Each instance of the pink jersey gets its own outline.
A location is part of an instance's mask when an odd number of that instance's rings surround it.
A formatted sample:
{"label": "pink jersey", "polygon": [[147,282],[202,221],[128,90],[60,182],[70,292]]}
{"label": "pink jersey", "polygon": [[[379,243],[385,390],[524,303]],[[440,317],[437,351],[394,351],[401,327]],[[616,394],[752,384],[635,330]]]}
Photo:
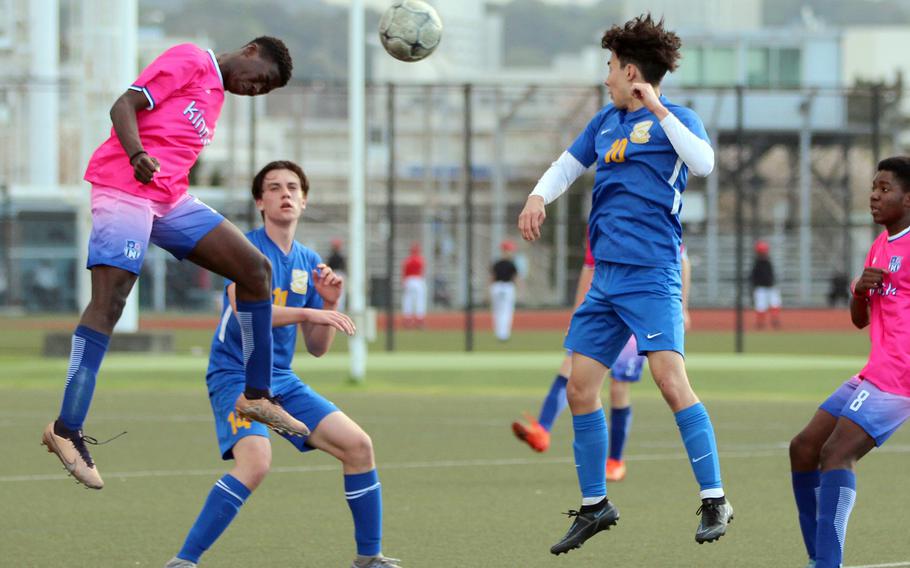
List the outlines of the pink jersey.
{"label": "pink jersey", "polygon": [[[880,290],[870,292],[870,332],[871,347],[868,362],[858,375],[871,382],[882,391],[910,398],[910,235],[909,228],[890,238],[885,231],[874,241],[866,258],[865,266],[882,268],[887,271]],[[903,266],[903,258],[908,260],[907,266]]]}
{"label": "pink jersey", "polygon": [[138,131],[145,151],[160,162],[160,170],[149,184],[143,184],[136,180],[129,159],[112,127],[110,136],[94,153],[88,165],[84,179],[95,185],[117,188],[125,192],[161,202],[174,202],[187,192],[189,172],[203,148],[211,142],[225,96],[222,76],[213,52],[204,50],[192,44],[181,44],[169,49],[152,62],[140,75],[130,89],[144,93],[149,103],[147,109],[137,112]]}

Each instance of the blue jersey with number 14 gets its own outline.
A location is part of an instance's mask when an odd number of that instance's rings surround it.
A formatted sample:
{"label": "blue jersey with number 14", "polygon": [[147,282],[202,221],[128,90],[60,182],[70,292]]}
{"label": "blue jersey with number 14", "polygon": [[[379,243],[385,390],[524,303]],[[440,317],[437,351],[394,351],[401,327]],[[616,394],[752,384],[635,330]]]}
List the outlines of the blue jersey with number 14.
{"label": "blue jersey with number 14", "polygon": [[[611,104],[602,109],[590,122],[568,150],[585,167],[597,162],[589,223],[589,237],[594,258],[598,261],[653,267],[678,267],[682,232],[679,216],[688,175],[688,170],[669,141],[656,116],[645,108],[630,112],[618,109]],[[709,141],[703,123],[693,110],[670,103],[665,97],[660,97],[662,104],[699,138]]]}
{"label": "blue jersey with number 14", "polygon": [[[319,255],[294,240],[290,253],[286,254],[267,236],[264,227],[247,233],[249,241],[268,258],[272,266],[272,301],[275,306],[299,307],[321,309],[324,303],[312,284],[312,273],[321,262]],[[208,376],[224,371],[244,372],[241,330],[230,303],[225,289],[222,316],[212,342],[208,372]],[[290,370],[296,343],[297,325],[272,327],[273,345],[273,369],[278,370]]]}

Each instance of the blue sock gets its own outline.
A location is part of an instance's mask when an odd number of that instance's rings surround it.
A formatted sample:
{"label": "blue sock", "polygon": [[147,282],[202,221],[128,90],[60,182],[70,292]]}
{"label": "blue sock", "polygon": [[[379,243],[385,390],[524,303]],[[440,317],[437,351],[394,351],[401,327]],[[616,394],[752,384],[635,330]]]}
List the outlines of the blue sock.
{"label": "blue sock", "polygon": [[622,460],[624,446],[626,442],[632,419],[632,411],[631,406],[623,408],[611,408],[610,420],[610,435],[609,458],[617,461]]}
{"label": "blue sock", "polygon": [[241,328],[243,353],[245,369],[246,387],[266,391],[270,389],[272,366],[272,306],[270,300],[255,302],[247,302],[237,301],[237,317]]}
{"label": "blue sock", "polygon": [[566,387],[568,379],[562,375],[557,375],[553,382],[540,410],[538,422],[546,431],[551,431],[554,422],[567,405],[566,391]]}
{"label": "blue sock", "polygon": [[848,521],[854,504],[856,495],[855,486],[855,476],[853,472],[848,470],[831,470],[820,474],[820,488],[818,500],[818,507],[815,560],[817,568],[839,568],[841,564]]}
{"label": "blue sock", "polygon": [[690,463],[701,490],[701,498],[709,497],[714,498],[722,497],[723,493],[717,449],[713,427],[708,414],[703,404],[699,402],[692,406],[675,413],[676,422],[686,449]]}
{"label": "blue sock", "polygon": [[88,412],[92,399],[96,381],[96,376],[109,344],[109,336],[79,324],[72,337],[72,347],[69,367],[67,373],[64,395],[59,416],[60,421],[70,430],[81,430]]}
{"label": "blue sock", "polygon": [[573,445],[576,467],[580,487],[583,497],[597,497],[606,495],[606,487],[605,472],[607,453],[607,425],[604,411],[602,408],[588,414],[573,416],[573,423],[575,438]]}
{"label": "blue sock", "polygon": [[229,473],[216,482],[209,494],[201,511],[190,531],[177,557],[197,564],[201,556],[217,539],[234,519],[240,508],[251,493],[249,489]]}
{"label": "blue sock", "polygon": [[374,469],[366,473],[345,475],[344,480],[345,495],[353,517],[355,531],[354,531],[358,554],[365,556],[375,556],[381,553],[382,529],[382,507],[381,484],[378,477],[377,471]]}
{"label": "blue sock", "polygon": [[815,541],[817,529],[817,493],[820,482],[820,475],[818,470],[809,472],[792,472],[792,486],[797,507],[799,523],[809,559],[814,560],[816,556],[816,550]]}

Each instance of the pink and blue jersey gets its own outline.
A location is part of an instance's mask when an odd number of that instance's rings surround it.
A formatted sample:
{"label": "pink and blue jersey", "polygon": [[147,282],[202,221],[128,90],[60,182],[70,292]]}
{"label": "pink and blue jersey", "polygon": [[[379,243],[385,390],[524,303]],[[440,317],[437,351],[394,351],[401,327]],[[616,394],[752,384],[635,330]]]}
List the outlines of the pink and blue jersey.
{"label": "pink and blue jersey", "polygon": [[910,398],[910,235],[909,228],[891,237],[885,231],[874,241],[867,256],[865,266],[883,268],[886,272],[882,288],[870,292],[870,332],[871,348],[867,364],[858,375],[885,392]]}
{"label": "pink and blue jersey", "polygon": [[143,184],[134,178],[133,168],[113,128],[108,139],[95,151],[88,165],[84,179],[94,185],[113,188],[158,202],[173,203],[180,199],[187,191],[189,183],[188,174],[203,148],[211,142],[225,97],[224,86],[219,66],[212,51],[202,49],[192,44],[181,44],[169,49],[157,58],[143,71],[130,88],[143,93],[148,101],[148,108],[137,113],[137,125],[144,150],[160,162],[160,170],[149,184]]}
{"label": "pink and blue jersey", "polygon": [[[631,265],[655,267],[679,267],[682,229],[678,216],[682,206],[682,195],[687,183],[688,169],[673,147],[655,115],[645,108],[630,112],[618,109],[611,104],[599,111],[567,150],[585,167],[597,163],[592,196],[592,205],[589,221],[591,246],[595,260]],[[693,110],[671,103],[664,97],[659,97],[664,106],[698,137],[708,141],[708,136],[701,120]]]}

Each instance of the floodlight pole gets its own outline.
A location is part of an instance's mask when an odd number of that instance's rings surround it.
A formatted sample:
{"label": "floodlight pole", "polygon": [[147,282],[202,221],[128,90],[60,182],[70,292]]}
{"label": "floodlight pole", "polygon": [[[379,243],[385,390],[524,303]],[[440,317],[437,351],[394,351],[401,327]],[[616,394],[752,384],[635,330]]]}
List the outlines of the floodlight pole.
{"label": "floodlight pole", "polygon": [[735,131],[736,149],[736,162],[734,179],[735,183],[735,262],[736,266],[735,315],[735,353],[742,353],[744,349],[744,303],[743,299],[744,289],[744,253],[743,184],[743,176],[742,171],[744,160],[744,89],[742,85],[738,85],[735,90],[736,100],[736,127]]}
{"label": "floodlight pole", "polygon": [[351,314],[359,331],[349,340],[350,368],[350,379],[359,383],[365,380],[367,358],[366,339],[366,319],[365,204],[365,51],[364,0],[351,0],[349,16],[348,112],[350,135],[349,222],[350,262],[348,283]]}
{"label": "floodlight pole", "polygon": [[386,256],[386,351],[395,351],[394,292],[394,275],[395,271],[394,258],[394,250],[396,237],[395,194],[395,170],[396,166],[395,145],[395,86],[391,81],[387,86],[387,145],[388,149],[387,176],[387,220],[389,227]]}
{"label": "floodlight pole", "polygon": [[465,272],[465,304],[464,308],[465,318],[465,351],[469,352],[473,351],[474,343],[473,294],[473,240],[472,235],[474,227],[473,202],[473,174],[472,151],[472,86],[469,82],[463,86],[463,138],[463,174],[465,182],[465,203],[464,203],[466,219],[465,242],[466,267]]}

